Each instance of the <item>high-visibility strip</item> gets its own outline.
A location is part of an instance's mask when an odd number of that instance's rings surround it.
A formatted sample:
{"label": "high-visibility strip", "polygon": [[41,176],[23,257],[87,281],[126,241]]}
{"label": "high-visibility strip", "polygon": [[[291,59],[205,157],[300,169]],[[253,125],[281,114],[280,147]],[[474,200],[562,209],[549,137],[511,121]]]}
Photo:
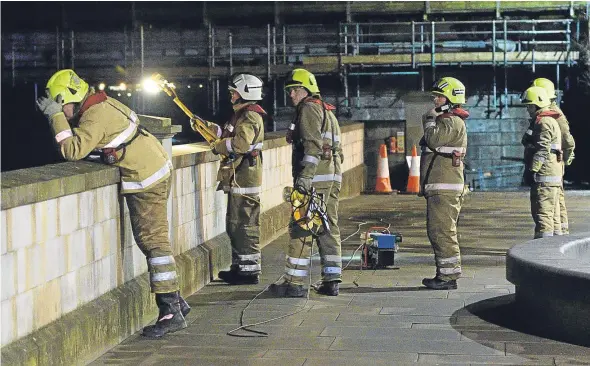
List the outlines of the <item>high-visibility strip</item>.
{"label": "high-visibility strip", "polygon": [[287,261],[292,264],[294,265],[298,265],[305,266],[309,265],[310,261],[310,259],[308,258],[297,258],[286,256]]}
{"label": "high-visibility strip", "polygon": [[150,258],[148,260],[149,264],[153,266],[162,265],[172,264],[175,263],[174,257],[172,256],[160,256],[162,257],[158,257]]}
{"label": "high-visibility strip", "polygon": [[536,174],[535,175],[535,182],[550,183],[561,183],[562,179],[562,176],[543,176]]}
{"label": "high-visibility strip", "polygon": [[318,165],[318,164],[320,160],[319,158],[309,155],[305,155],[302,161],[305,163],[309,163],[314,165]]}
{"label": "high-visibility strip", "polygon": [[299,277],[303,277],[307,276],[308,271],[306,270],[298,270],[286,267],[285,270],[288,275]]}
{"label": "high-visibility strip", "polygon": [[462,272],[460,265],[459,267],[451,268],[439,268],[439,272],[444,275],[459,274],[463,273]]}
{"label": "high-visibility strip", "polygon": [[569,227],[568,223],[562,223],[561,226],[562,230],[564,229],[568,230],[569,228]]}
{"label": "high-visibility strip", "polygon": [[110,142],[103,147],[102,149],[107,148],[113,148],[117,147],[134,134],[137,127],[137,124],[130,122],[129,126],[122,132]]}
{"label": "high-visibility strip", "polygon": [[123,190],[128,190],[143,189],[148,187],[165,176],[170,172],[172,168],[172,164],[170,160],[168,160],[165,165],[149,177],[140,182],[132,182],[122,181],[121,186]]}
{"label": "high-visibility strip", "polygon": [[239,265],[239,267],[240,271],[247,272],[261,271],[261,266],[260,264],[257,264],[253,265]]}
{"label": "high-visibility strip", "polygon": [[295,124],[293,123],[291,123],[289,127],[289,130],[294,131],[295,129]]}
{"label": "high-visibility strip", "polygon": [[328,255],[324,256],[325,261],[336,262],[340,263],[341,261],[341,256],[337,255]]}
{"label": "high-visibility strip", "polygon": [[424,188],[426,190],[424,191],[435,190],[446,190],[459,191],[463,191],[464,187],[464,184],[458,183],[460,184],[440,183],[429,183],[431,184],[426,184]]}
{"label": "high-visibility strip", "polygon": [[558,231],[554,231],[554,236],[562,236],[563,234],[564,233],[560,230]]}
{"label": "high-visibility strip", "polygon": [[454,264],[459,262],[460,258],[459,256],[453,256],[455,257],[443,258],[438,258],[437,260],[438,264],[442,265],[445,264]]}
{"label": "high-visibility strip", "polygon": [[434,127],[436,126],[436,122],[428,122],[424,124],[424,129],[431,128],[429,127]]}
{"label": "high-visibility strip", "polygon": [[226,128],[230,133],[233,132],[234,128],[234,126],[230,124],[226,124],[225,126],[225,130]]}
{"label": "high-visibility strip", "polygon": [[550,148],[554,150],[561,150],[561,144],[559,143],[555,144],[551,144]]}
{"label": "high-visibility strip", "polygon": [[444,153],[452,153],[455,151],[457,151],[461,153],[465,153],[466,148],[462,147],[452,147],[445,146],[437,148],[436,147],[437,152]]}
{"label": "high-visibility strip", "polygon": [[219,139],[220,138],[222,134],[222,130],[220,126],[216,125],[215,124],[216,130],[216,135]]}
{"label": "high-visibility strip", "polygon": [[150,277],[152,282],[158,282],[172,280],[177,278],[177,275],[175,271],[170,271],[172,272],[152,273],[151,273]]}
{"label": "high-visibility strip", "polygon": [[56,142],[59,143],[67,138],[72,137],[73,135],[73,133],[71,129],[67,129],[69,130],[65,130],[58,133],[55,137]]}
{"label": "high-visibility strip", "polygon": [[536,155],[533,160],[538,161],[542,163],[544,163],[546,159],[544,158],[546,157]]}
{"label": "high-visibility strip", "polygon": [[261,186],[256,186],[258,187],[231,187],[230,190],[231,193],[240,194],[260,194],[261,192]]}
{"label": "high-visibility strip", "polygon": [[254,253],[256,254],[242,255],[238,255],[238,257],[240,260],[241,261],[255,261],[260,259],[261,258],[261,254],[259,253]]}
{"label": "high-visibility strip", "polygon": [[340,267],[324,267],[322,271],[323,271],[324,274],[341,274],[342,270]]}
{"label": "high-visibility strip", "polygon": [[554,236],[553,232],[542,232],[535,235],[539,238],[550,237]]}
{"label": "high-visibility strip", "polygon": [[248,151],[250,152],[254,150],[262,150],[263,146],[263,142],[259,142],[259,143],[251,145]]}
{"label": "high-visibility strip", "polygon": [[328,131],[321,134],[321,136],[322,138],[332,140],[336,142],[339,142],[340,140],[340,136],[338,135],[334,135],[330,132]]}
{"label": "high-visibility strip", "polygon": [[323,175],[317,175],[313,178],[312,182],[319,182],[334,181],[341,182],[342,180],[342,176],[337,174],[327,174]]}
{"label": "high-visibility strip", "polygon": [[138,117],[134,111],[131,111],[130,116],[129,114],[129,119],[130,119],[132,123],[136,123],[136,122],[138,119]]}
{"label": "high-visibility strip", "polygon": [[225,140],[225,144],[227,149],[229,153],[233,152],[233,149],[231,145],[231,139],[229,138]]}
{"label": "high-visibility strip", "polygon": [[532,135],[533,131],[532,129],[528,129],[526,132],[527,135]]}
{"label": "high-visibility strip", "polygon": [[432,153],[433,151],[427,146],[422,146],[422,152],[425,153]]}

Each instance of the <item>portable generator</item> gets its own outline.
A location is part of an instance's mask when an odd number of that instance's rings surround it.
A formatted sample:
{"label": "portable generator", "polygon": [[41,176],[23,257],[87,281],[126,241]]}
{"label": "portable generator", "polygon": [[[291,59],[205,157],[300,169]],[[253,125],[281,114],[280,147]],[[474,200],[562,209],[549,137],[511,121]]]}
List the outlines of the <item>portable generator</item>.
{"label": "portable generator", "polygon": [[364,234],[365,242],[363,246],[361,265],[365,269],[376,269],[394,266],[395,253],[398,248],[397,244],[403,241],[401,233],[391,233],[387,228],[381,227],[372,227]]}

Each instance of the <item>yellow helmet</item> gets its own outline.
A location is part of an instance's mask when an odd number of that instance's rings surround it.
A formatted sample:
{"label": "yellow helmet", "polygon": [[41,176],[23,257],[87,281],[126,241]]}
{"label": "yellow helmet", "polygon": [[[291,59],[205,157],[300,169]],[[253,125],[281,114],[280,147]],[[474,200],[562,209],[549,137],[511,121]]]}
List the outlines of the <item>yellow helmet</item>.
{"label": "yellow helmet", "polygon": [[304,69],[294,69],[288,76],[285,85],[285,89],[292,87],[303,87],[312,94],[316,94],[320,92],[314,75],[308,71]]}
{"label": "yellow helmet", "polygon": [[555,91],[555,87],[553,82],[548,79],[544,78],[538,78],[533,81],[532,87],[533,86],[535,86],[544,88],[546,92],[548,97],[552,99],[557,97]]}
{"label": "yellow helmet", "polygon": [[88,84],[83,80],[71,69],[65,69],[57,72],[47,81],[46,89],[49,93],[50,98],[63,104],[74,103],[78,103],[82,101],[88,92],[89,88]]}
{"label": "yellow helmet", "polygon": [[548,107],[551,103],[546,91],[544,88],[537,86],[531,86],[522,94],[521,99],[522,104],[531,104],[535,105],[540,108]]}
{"label": "yellow helmet", "polygon": [[452,77],[443,77],[436,81],[433,86],[432,93],[440,95],[446,97],[451,104],[463,104],[466,102],[465,95],[466,90],[464,84],[457,79]]}

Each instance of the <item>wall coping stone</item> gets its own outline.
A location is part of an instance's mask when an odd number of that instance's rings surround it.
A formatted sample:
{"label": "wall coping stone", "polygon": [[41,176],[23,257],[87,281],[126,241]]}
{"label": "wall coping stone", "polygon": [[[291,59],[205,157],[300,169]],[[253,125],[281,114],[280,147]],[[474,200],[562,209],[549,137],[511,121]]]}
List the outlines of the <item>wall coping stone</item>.
{"label": "wall coping stone", "polygon": [[[3,210],[65,196],[119,183],[120,179],[119,168],[98,163],[85,161],[78,161],[74,162],[65,162],[5,172],[1,173],[1,209]],[[175,169],[219,160],[219,156],[213,154],[206,142],[173,146],[173,154],[172,161]],[[171,125],[169,118],[140,115],[141,123],[147,127],[152,133],[173,133],[175,127],[181,128],[181,126]],[[285,139],[285,131],[265,133],[264,150],[271,149],[288,145]],[[364,124],[352,121],[343,121],[340,129],[343,133],[365,128]]]}

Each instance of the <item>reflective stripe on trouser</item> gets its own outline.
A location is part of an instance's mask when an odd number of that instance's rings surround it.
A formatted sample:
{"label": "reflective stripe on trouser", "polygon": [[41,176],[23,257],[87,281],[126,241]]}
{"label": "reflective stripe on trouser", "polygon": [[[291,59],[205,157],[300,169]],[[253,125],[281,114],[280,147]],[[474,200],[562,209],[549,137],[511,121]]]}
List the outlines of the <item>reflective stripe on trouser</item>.
{"label": "reflective stripe on trouser", "polygon": [[[330,227],[330,232],[322,235],[317,238],[317,243],[321,260],[322,271],[322,281],[340,281],[342,276],[341,242],[338,221],[338,210],[340,187],[340,183],[335,182],[331,188],[316,188],[319,195],[323,195],[326,205],[328,220]],[[309,267],[309,263],[305,263],[305,259],[309,259],[311,246],[311,236],[303,237],[294,237],[292,229],[292,233],[287,255],[285,281],[297,284],[303,284],[308,274]]]}
{"label": "reflective stripe on trouser", "polygon": [[256,194],[251,194],[245,195],[229,193],[228,198],[226,225],[227,232],[231,242],[232,250],[232,265],[237,268],[240,273],[244,275],[252,275],[260,273],[261,269],[260,234],[260,197]]}
{"label": "reflective stripe on trouser", "polygon": [[550,186],[550,187],[539,184],[532,184],[530,194],[531,214],[535,224],[534,239],[552,236],[554,235],[554,217],[558,201],[560,187]]}
{"label": "reflective stripe on trouser", "polygon": [[124,195],[129,211],[132,231],[136,242],[142,252],[146,255],[150,277],[151,291],[155,293],[168,293],[180,290],[178,280],[174,258],[168,234],[167,201],[171,186],[171,179],[167,178],[146,191],[128,194]]}
{"label": "reflective stripe on trouser", "polygon": [[[559,231],[563,235],[569,234],[569,226],[567,210],[565,202],[565,198],[563,185],[559,187],[558,196],[558,203],[556,209],[559,209],[559,211],[555,213],[556,218],[554,221],[554,231]],[[559,221],[556,220],[559,219]]]}
{"label": "reflective stripe on trouser", "polygon": [[444,281],[453,280],[459,278],[461,273],[461,261],[460,250],[457,235],[457,222],[460,211],[463,198],[459,196],[447,195],[440,195],[427,196],[427,234],[434,252],[437,271],[437,277]]}

